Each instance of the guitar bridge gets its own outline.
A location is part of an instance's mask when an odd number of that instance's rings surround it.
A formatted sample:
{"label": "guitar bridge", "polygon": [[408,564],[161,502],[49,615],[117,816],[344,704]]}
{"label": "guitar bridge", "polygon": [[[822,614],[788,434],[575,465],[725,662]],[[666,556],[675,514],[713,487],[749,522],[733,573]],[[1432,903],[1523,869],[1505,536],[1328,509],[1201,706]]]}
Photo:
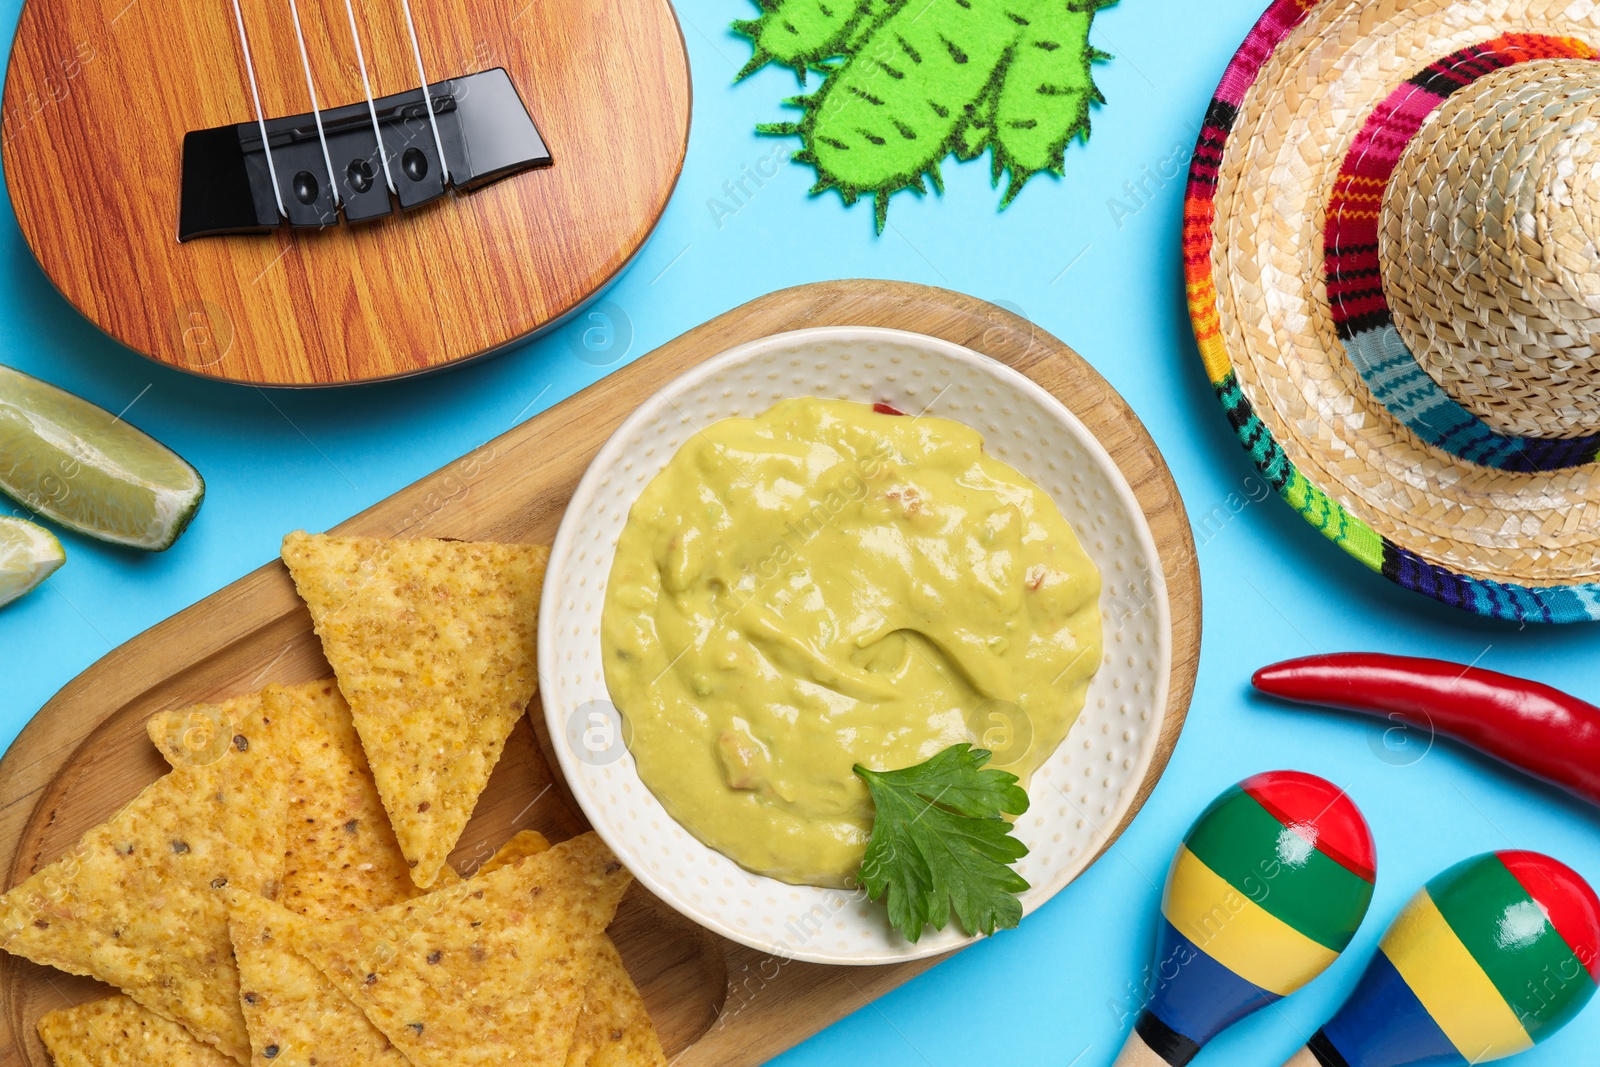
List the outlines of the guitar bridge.
{"label": "guitar bridge", "polygon": [[551,155],[505,70],[497,68],[388,96],[320,111],[321,130],[315,113],[269,119],[263,124],[254,121],[189,132],[184,137],[178,240],[183,241],[205,236],[272,232],[285,219],[295,227],[321,227],[380,218],[427,203],[443,195],[448,187],[466,192],[530,168],[551,165]]}

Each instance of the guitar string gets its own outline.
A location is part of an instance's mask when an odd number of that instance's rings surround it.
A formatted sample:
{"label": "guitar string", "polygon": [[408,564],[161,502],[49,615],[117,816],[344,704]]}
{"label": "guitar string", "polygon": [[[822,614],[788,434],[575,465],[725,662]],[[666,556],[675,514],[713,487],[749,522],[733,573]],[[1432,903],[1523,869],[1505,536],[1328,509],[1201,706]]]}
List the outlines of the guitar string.
{"label": "guitar string", "polygon": [[451,178],[448,162],[443,151],[442,141],[434,111],[429,84],[424,67],[415,24],[409,4],[409,0],[402,0],[402,3],[414,56],[421,81],[423,101],[428,117],[443,173],[442,178],[446,185],[450,184]]}
{"label": "guitar string", "polygon": [[297,8],[297,0],[289,0],[289,6],[297,38],[315,123],[321,148],[328,174],[333,205],[336,213],[342,201],[324,130],[316,94],[312,72]]}
{"label": "guitar string", "polygon": [[[239,0],[233,0],[236,25],[239,33],[258,126],[262,139],[277,208],[281,217],[287,218],[271,147],[268,139],[253,62]],[[336,210],[342,202],[322,120],[296,0],[288,0],[321,148],[330,183],[330,194]],[[408,0],[401,0],[411,45],[422,87],[423,100],[436,150],[441,164],[443,181],[447,184],[451,181],[449,165],[443,149],[413,15]],[[346,0],[346,7],[369,111],[388,188],[393,194],[398,192],[392,173],[377,114],[351,0]]]}
{"label": "guitar string", "polygon": [[345,0],[346,7],[369,112],[371,119],[386,182],[390,193],[398,195],[398,191],[390,169],[389,159],[385,145],[365,62],[357,24],[353,11],[352,0]]}
{"label": "guitar string", "polygon": [[277,208],[281,218],[287,218],[265,124],[258,87],[246,31],[239,0],[233,0],[233,7],[255,110],[256,119],[261,136]]}

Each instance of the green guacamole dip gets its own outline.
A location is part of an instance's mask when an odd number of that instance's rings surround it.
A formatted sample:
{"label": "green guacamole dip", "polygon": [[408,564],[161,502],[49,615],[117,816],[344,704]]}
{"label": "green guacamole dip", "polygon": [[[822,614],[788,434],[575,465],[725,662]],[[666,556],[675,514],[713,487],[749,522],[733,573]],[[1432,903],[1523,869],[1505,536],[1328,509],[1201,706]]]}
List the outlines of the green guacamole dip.
{"label": "green guacamole dip", "polygon": [[1025,780],[1058,747],[1083,706],[1087,683],[1101,662],[1100,576],[1048,495],[1013,468],[983,453],[981,435],[956,421],[880,414],[865,404],[804,398],[783,401],[756,418],[723,420],[694,435],[647,486],[629,514],[608,580],[602,628],[605,675],[611,698],[625,717],[640,776],[669,813],[698,838],[750,870],[796,884],[850,885],[870,836],[874,806],[853,764],[886,770],[914,765],[963,740],[995,750],[995,762]]}

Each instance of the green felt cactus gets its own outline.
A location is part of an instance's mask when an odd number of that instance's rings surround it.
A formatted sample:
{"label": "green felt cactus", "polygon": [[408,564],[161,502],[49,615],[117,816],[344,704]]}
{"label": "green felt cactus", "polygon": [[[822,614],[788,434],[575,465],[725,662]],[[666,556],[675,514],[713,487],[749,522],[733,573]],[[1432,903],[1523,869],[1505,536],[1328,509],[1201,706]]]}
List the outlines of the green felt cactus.
{"label": "green felt cactus", "polygon": [[870,24],[873,9],[884,6],[879,0],[759,0],[763,9],[758,19],[734,21],[732,30],[751,39],[753,51],[751,58],[735,77],[739,81],[771,61],[794,69],[803,84],[808,70],[845,51],[853,34],[861,23]]}
{"label": "green felt cactus", "polygon": [[1089,45],[1088,36],[1095,6],[1061,3],[1040,3],[1029,7],[1029,24],[1022,28],[1014,44],[1011,59],[995,100],[992,169],[995,182],[1007,170],[1011,178],[1001,205],[1010,204],[1031,175],[1047,169],[1059,173],[1063,166],[1065,146],[1076,136],[1086,141],[1090,131],[1089,104],[1104,101],[1091,76],[1092,61],[1110,57]]}
{"label": "green felt cactus", "polygon": [[871,34],[879,22],[886,18],[903,5],[907,0],[866,0],[861,15],[844,35],[840,52],[844,55],[853,55]]}
{"label": "green felt cactus", "polygon": [[759,124],[759,133],[802,138],[793,159],[813,165],[818,175],[812,194],[836,188],[848,205],[868,193],[875,199],[875,228],[882,233],[890,195],[903,189],[926,191],[925,179],[942,189],[939,166],[948,155],[967,161],[991,150],[993,182],[1010,175],[1000,207],[1008,206],[1032,176],[1045,169],[1060,174],[1070,140],[1088,138],[1090,104],[1104,101],[1092,79],[1091,63],[1109,57],[1087,43],[1094,12],[1113,0],[860,0],[846,13],[833,6],[849,0],[765,0],[761,19],[734,25],[755,43],[755,53],[740,77],[771,61],[826,75],[817,92],[785,101],[804,110],[800,121]]}
{"label": "green felt cactus", "polygon": [[958,160],[965,162],[979,157],[990,147],[994,134],[995,110],[1000,88],[1003,83],[1001,79],[993,79],[957,129],[953,141],[952,150]]}

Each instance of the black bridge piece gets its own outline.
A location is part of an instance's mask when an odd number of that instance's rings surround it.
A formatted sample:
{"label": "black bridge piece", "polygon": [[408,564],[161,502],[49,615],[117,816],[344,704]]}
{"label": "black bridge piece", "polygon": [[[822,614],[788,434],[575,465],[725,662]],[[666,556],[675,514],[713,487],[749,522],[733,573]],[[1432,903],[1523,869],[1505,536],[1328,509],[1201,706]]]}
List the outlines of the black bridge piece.
{"label": "black bridge piece", "polygon": [[[549,165],[553,159],[505,70],[497,68],[429,85],[426,95],[419,89],[374,99],[373,104],[396,193],[391,197],[367,101],[321,110],[322,138],[313,113],[265,120],[265,125],[284,212],[293,226],[324,227],[338,224],[341,212],[349,223],[392,215],[396,199],[403,210],[413,208],[444,195],[447,181],[427,111],[431,105],[448,168],[448,185],[466,192],[525,169]],[[183,241],[210,235],[272,232],[282,222],[258,123],[254,121],[186,133],[184,140],[178,240]],[[330,161],[342,203],[336,205],[328,176]]]}

